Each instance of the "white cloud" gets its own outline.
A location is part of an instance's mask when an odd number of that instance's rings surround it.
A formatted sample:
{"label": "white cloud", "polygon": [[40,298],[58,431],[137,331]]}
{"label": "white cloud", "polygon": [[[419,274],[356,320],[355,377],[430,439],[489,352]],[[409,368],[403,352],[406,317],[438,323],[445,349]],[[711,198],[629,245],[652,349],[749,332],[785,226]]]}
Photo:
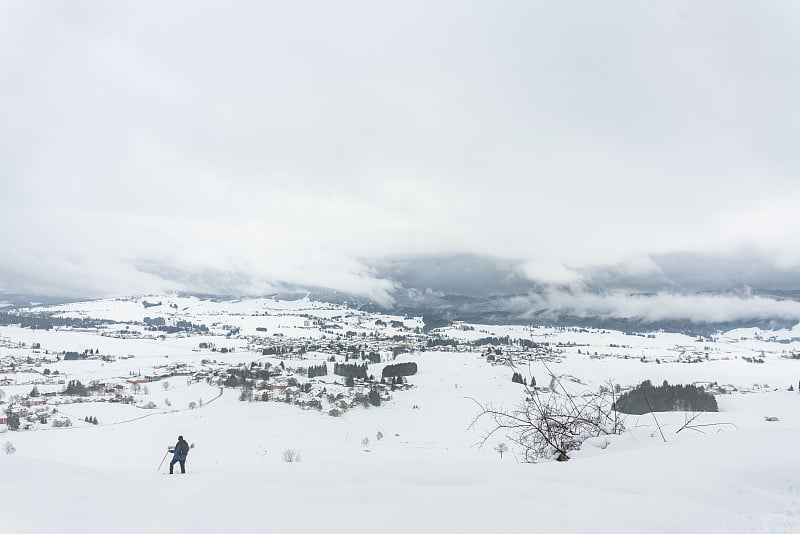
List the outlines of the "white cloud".
{"label": "white cloud", "polygon": [[629,259],[681,252],[726,253],[747,248],[787,270],[800,267],[800,253],[786,245],[800,240],[800,225],[792,224],[800,197],[800,161],[796,149],[800,63],[784,51],[795,49],[798,8],[791,4],[756,5],[748,2],[654,4],[489,4],[456,2],[259,3],[222,6],[184,2],[87,3],[58,6],[6,1],[0,9],[0,67],[5,75],[0,90],[0,251],[0,287],[103,294],[172,284],[134,266],[155,264],[180,273],[232,273],[245,292],[283,281],[319,285],[386,298],[391,283],[374,275],[361,259],[420,254],[471,253],[523,261],[528,277],[563,284],[577,284],[591,266],[624,264],[642,270]]}
{"label": "white cloud", "polygon": [[583,278],[580,274],[558,262],[535,260],[524,261],[520,268],[524,275],[533,281],[538,281],[562,285],[571,285],[582,282]]}
{"label": "white cloud", "polygon": [[654,322],[666,320],[690,320],[694,322],[725,322],[746,319],[771,319],[800,320],[800,302],[789,300],[781,300],[749,294],[731,295],[684,294],[663,292],[652,294],[630,294],[620,291],[599,294],[580,291],[549,290],[540,295],[513,298],[509,302],[510,306],[524,316],[532,317],[541,313],[552,317],[560,314],[581,317],[592,317],[638,319]]}

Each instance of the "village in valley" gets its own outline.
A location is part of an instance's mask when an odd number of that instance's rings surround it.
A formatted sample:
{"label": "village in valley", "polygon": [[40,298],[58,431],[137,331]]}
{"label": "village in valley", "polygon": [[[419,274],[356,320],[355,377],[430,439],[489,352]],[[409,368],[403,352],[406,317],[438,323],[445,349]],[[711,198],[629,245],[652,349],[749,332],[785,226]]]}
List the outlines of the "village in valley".
{"label": "village in valley", "polygon": [[512,325],[476,325],[449,321],[434,329],[428,328],[423,317],[390,316],[302,298],[294,300],[261,299],[227,300],[162,295],[5,310],[0,335],[0,429],[27,431],[122,423],[153,415],[201,408],[226,394],[244,402],[280,402],[336,418],[353,409],[377,409],[415,387],[416,377],[437,354],[456,353],[479,368],[507,368],[509,390],[518,382],[536,391],[548,393],[555,378],[585,392],[595,391],[612,378],[618,392],[627,390],[653,375],[679,380],[692,374],[691,382],[714,394],[759,392],[794,387],[796,381],[782,371],[784,364],[800,358],[800,332],[766,333],[751,328],[707,337],[665,332],[627,333],[595,329]]}

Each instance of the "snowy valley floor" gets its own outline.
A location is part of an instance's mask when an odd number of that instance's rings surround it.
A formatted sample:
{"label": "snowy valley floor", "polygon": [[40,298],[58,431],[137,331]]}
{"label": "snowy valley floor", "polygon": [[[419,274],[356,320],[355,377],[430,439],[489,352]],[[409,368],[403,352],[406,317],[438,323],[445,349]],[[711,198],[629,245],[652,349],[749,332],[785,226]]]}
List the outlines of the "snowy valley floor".
{"label": "snowy valley floor", "polygon": [[[441,533],[547,532],[551,533],[800,533],[800,393],[788,390],[800,377],[800,326],[784,331],[736,330],[706,339],[662,332],[637,335],[591,330],[476,325],[441,329],[436,340],[462,340],[457,352],[436,352],[414,333],[422,324],[419,318],[381,316],[305,300],[220,302],[190,298],[150,297],[146,306],[138,299],[87,302],[46,309],[75,317],[109,319],[119,323],[42,329],[0,326],[0,364],[5,357],[5,401],[24,398],[37,386],[72,427],[37,424],[29,431],[0,433],[0,445],[13,442],[15,454],[0,454],[0,533],[163,533],[220,534],[224,532]],[[510,381],[515,370],[546,383],[553,372],[572,388],[596,391],[610,380],[628,389],[644,380],[688,384],[717,382],[733,393],[717,395],[720,412],[701,415],[699,424],[726,423],[676,433],[686,419],[683,413],[657,413],[667,442],[662,439],[651,415],[628,416],[625,434],[585,443],[569,462],[521,463],[513,446],[501,459],[494,446],[511,441],[500,432],[479,448],[488,420],[469,428],[479,410],[474,400],[511,409],[525,398],[523,387]],[[291,346],[333,340],[364,345],[380,338],[381,361],[368,367],[379,378],[385,365],[411,360],[420,366],[407,391],[396,391],[379,407],[347,409],[339,418],[279,402],[240,402],[238,388],[221,388],[211,379],[163,375],[136,392],[127,379],[185,364],[194,372],[214,370],[201,362],[211,359],[219,369],[268,359],[275,368],[283,362],[261,351],[282,344],[290,349],[286,374],[270,382],[288,381],[290,367],[325,363],[334,353]],[[520,338],[549,346],[549,363],[516,359],[514,368],[487,361],[485,346],[464,344],[488,336]],[[120,384],[136,403],[99,402],[97,395],[60,403],[65,385],[54,378]],[[181,433],[193,445],[187,464],[188,475],[166,475],[169,457],[158,471],[159,461]],[[144,327],[147,316],[207,325],[209,331],[164,333]],[[115,358],[74,361],[55,356],[90,348]],[[343,378],[332,374],[314,379],[314,386],[344,391]],[[288,448],[300,452],[301,462],[285,463],[281,457]],[[408,352],[393,353],[394,335],[407,340]],[[232,352],[210,352],[208,342]],[[347,358],[340,349],[334,357],[340,365]],[[83,422],[87,416],[97,417],[98,426]],[[502,346],[504,356],[521,346]]]}
{"label": "snowy valley floor", "polygon": [[[489,393],[466,380],[458,389],[436,378],[381,408],[353,411],[338,419],[276,403],[240,403],[231,392],[201,409],[159,415],[127,424],[2,434],[0,441],[12,440],[18,452],[0,456],[2,531],[13,533],[72,532],[174,532],[213,533],[239,531],[351,532],[361,530],[387,532],[487,532],[528,530],[554,532],[689,532],[800,533],[800,416],[800,394],[781,391],[719,397],[721,413],[704,416],[706,422],[729,421],[738,426],[675,434],[684,414],[658,414],[669,443],[662,442],[650,416],[628,417],[629,432],[614,438],[605,450],[586,445],[570,463],[522,464],[508,452],[502,460],[490,447],[470,447],[480,435],[466,429],[476,407],[464,396]],[[179,432],[196,445],[189,457],[187,475],[165,476],[167,461],[158,473],[158,462]],[[299,450],[303,460],[298,463],[284,463],[280,456],[287,447]],[[764,422],[764,415],[779,416],[779,422]]]}

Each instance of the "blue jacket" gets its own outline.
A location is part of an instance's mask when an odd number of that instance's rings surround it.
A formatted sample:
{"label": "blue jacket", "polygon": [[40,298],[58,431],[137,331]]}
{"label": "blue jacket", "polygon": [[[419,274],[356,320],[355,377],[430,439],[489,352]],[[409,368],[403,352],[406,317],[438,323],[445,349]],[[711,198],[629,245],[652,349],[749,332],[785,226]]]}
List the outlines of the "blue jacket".
{"label": "blue jacket", "polygon": [[187,457],[189,451],[189,447],[188,443],[184,440],[179,440],[174,448],[173,459],[179,461],[185,461]]}

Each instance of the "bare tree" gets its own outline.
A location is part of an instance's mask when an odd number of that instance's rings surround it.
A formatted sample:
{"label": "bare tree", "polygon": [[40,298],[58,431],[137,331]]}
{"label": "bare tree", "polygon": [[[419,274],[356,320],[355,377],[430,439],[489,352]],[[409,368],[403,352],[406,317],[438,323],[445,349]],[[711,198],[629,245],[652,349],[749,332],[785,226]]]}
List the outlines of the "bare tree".
{"label": "bare tree", "polygon": [[490,422],[489,430],[484,434],[481,445],[497,432],[505,432],[509,440],[521,447],[525,462],[532,462],[542,459],[568,460],[572,451],[577,450],[586,439],[602,435],[619,434],[624,431],[624,424],[615,408],[615,395],[613,387],[603,388],[598,392],[586,392],[580,395],[572,394],[548,368],[551,375],[551,390],[557,386],[561,393],[545,393],[525,385],[527,396],[521,404],[510,410],[481,403],[473,399],[481,410],[470,426],[475,427],[479,421],[488,418]]}
{"label": "bare tree", "polygon": [[501,460],[504,454],[504,453],[508,451],[508,446],[504,443],[499,443],[494,449],[495,451],[499,453]]}
{"label": "bare tree", "polygon": [[282,461],[291,463],[295,462],[300,462],[301,458],[299,452],[294,449],[285,449],[282,454]]}
{"label": "bare tree", "polygon": [[170,385],[169,381],[164,381],[162,384],[162,386],[165,391],[169,390],[170,386]]}

